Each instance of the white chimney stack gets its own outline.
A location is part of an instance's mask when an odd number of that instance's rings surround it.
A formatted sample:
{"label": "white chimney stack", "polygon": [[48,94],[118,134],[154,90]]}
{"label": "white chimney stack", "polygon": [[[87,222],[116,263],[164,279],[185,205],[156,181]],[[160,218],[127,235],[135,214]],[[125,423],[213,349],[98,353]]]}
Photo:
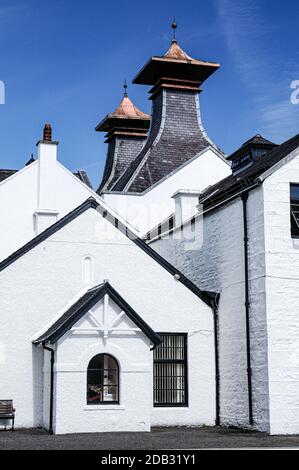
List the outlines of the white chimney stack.
{"label": "white chimney stack", "polygon": [[42,232],[57,221],[58,214],[55,188],[56,182],[56,175],[57,153],[58,142],[52,141],[52,131],[50,123],[44,126],[43,139],[37,143],[38,151],[38,205],[35,214],[35,230],[37,235]]}
{"label": "white chimney stack", "polygon": [[172,197],[175,201],[175,226],[177,227],[182,225],[186,221],[192,218],[198,211],[198,205],[199,197],[202,191],[196,190],[178,190]]}

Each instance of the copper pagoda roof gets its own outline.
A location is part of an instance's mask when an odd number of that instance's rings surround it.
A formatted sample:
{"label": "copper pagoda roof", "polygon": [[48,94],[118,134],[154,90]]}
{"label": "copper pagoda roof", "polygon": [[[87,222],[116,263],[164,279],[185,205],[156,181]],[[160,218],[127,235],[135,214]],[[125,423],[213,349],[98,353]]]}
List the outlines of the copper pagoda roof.
{"label": "copper pagoda roof", "polygon": [[164,56],[153,56],[139,72],[132,82],[136,84],[154,85],[163,77],[194,81],[200,83],[202,83],[220,67],[220,64],[216,63],[203,61],[195,59],[190,56],[179,46],[178,42],[174,39],[172,42],[171,46]]}
{"label": "copper pagoda roof", "polygon": [[[107,115],[96,128],[97,131],[102,131],[107,132],[111,130],[114,126],[121,127],[127,127],[127,124],[134,124],[134,127],[140,127],[148,129],[151,117],[143,112],[137,108],[126,94],[115,111]],[[122,120],[126,120],[126,122],[122,122]]]}

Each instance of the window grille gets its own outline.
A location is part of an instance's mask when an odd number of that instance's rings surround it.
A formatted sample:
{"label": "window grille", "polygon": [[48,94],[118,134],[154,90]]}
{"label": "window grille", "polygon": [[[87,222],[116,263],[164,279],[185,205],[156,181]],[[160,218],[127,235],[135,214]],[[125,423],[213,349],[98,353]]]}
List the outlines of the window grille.
{"label": "window grille", "polygon": [[187,334],[160,334],[163,342],[154,350],[154,406],[167,407],[167,406],[178,407],[188,406],[187,359]]}

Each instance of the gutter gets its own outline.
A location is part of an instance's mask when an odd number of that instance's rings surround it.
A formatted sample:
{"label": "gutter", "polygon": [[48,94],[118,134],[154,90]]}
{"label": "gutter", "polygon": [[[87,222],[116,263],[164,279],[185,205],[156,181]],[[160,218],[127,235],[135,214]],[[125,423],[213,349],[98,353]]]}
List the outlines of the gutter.
{"label": "gutter", "polygon": [[42,345],[43,349],[51,353],[51,371],[50,392],[50,407],[49,428],[49,434],[53,435],[53,415],[54,395],[54,373],[55,355],[55,351],[52,349],[46,346],[46,345],[45,341]]}
{"label": "gutter", "polygon": [[214,316],[214,341],[215,347],[214,345],[215,351],[215,373],[216,395],[216,426],[219,427],[221,423],[220,422],[220,378],[219,355],[219,341],[218,334],[219,330],[218,323],[218,311],[220,296],[220,294],[216,294],[212,305]]}
{"label": "gutter", "polygon": [[246,326],[246,340],[247,362],[247,370],[248,392],[249,419],[249,423],[252,427],[254,423],[253,418],[253,411],[252,388],[252,379],[251,356],[251,349],[250,326],[250,308],[249,285],[249,266],[248,245],[249,241],[248,234],[248,212],[247,214],[248,191],[241,196],[243,207],[243,212],[244,234],[244,255],[245,277],[245,304]]}
{"label": "gutter", "polygon": [[[185,221],[181,226],[177,226],[168,231],[162,233],[158,235],[153,238],[146,240],[148,244],[150,244],[161,239],[163,237],[171,234],[179,230],[182,231],[186,225],[195,223],[198,218],[207,214],[219,208],[237,198],[243,196],[243,194],[248,192],[256,188],[262,184],[262,181],[257,179],[252,185],[245,188],[221,202],[217,203],[209,208],[197,213],[196,215],[191,217],[190,219]],[[154,231],[156,227],[153,229]],[[163,221],[166,222],[167,220]]]}

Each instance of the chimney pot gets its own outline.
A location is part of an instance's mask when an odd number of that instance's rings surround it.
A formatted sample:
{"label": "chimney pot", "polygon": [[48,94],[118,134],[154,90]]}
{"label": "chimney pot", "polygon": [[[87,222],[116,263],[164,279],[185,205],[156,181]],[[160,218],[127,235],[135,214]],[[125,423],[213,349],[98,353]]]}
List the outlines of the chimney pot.
{"label": "chimney pot", "polygon": [[52,129],[51,124],[46,124],[44,127],[43,136],[43,140],[48,142],[52,142]]}

